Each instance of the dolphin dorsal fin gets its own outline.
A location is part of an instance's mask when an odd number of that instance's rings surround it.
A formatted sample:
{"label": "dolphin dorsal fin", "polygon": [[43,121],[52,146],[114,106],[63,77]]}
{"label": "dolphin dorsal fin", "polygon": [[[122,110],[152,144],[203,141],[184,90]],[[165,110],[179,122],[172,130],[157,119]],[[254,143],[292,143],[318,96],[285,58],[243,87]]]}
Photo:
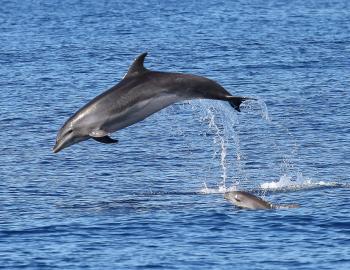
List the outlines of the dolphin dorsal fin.
{"label": "dolphin dorsal fin", "polygon": [[144,66],[144,62],[146,55],[147,57],[147,52],[143,53],[137,57],[129,68],[128,71],[124,77],[124,78],[136,75],[141,74],[147,71],[147,70]]}

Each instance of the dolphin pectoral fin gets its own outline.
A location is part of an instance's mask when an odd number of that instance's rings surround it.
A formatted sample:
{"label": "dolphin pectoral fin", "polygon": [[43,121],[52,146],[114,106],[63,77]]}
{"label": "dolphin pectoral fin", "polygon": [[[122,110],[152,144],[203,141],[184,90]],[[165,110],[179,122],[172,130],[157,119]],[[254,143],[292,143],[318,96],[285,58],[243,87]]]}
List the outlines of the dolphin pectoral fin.
{"label": "dolphin pectoral fin", "polygon": [[245,101],[246,100],[256,100],[255,98],[243,97],[230,96],[226,98],[228,99],[227,100],[233,108],[239,112],[241,111],[240,108],[241,103]]}
{"label": "dolphin pectoral fin", "polygon": [[89,135],[93,138],[93,139],[99,142],[107,144],[116,143],[119,141],[114,139],[113,139],[109,137],[107,132],[103,130],[100,129],[92,131]]}
{"label": "dolphin pectoral fin", "polygon": [[114,143],[118,143],[118,140],[113,139],[108,136],[103,136],[105,137],[91,137],[95,140],[102,143],[109,144]]}

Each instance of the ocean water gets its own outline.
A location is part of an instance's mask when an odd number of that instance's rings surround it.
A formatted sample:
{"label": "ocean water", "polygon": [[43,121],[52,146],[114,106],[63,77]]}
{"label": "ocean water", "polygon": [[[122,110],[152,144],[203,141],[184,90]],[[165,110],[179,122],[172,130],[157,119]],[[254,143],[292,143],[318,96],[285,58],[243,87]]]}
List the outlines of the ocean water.
{"label": "ocean water", "polygon": [[[0,11],[0,269],[303,269],[350,269],[350,159],[350,2],[345,0],[325,1],[99,1],[12,1],[2,0]],[[149,53],[145,65],[154,70],[183,72],[206,76],[217,81],[233,94],[255,97],[258,101],[246,102],[239,114],[223,101],[194,101],[176,104],[132,126],[113,134],[120,142],[115,145],[104,145],[91,140],[74,145],[57,154],[51,153],[57,132],[66,119],[88,101],[121,80],[135,56],[145,51]],[[274,203],[298,203],[302,208],[276,211],[253,211],[237,209],[223,198],[223,192],[236,189],[251,190]]]}

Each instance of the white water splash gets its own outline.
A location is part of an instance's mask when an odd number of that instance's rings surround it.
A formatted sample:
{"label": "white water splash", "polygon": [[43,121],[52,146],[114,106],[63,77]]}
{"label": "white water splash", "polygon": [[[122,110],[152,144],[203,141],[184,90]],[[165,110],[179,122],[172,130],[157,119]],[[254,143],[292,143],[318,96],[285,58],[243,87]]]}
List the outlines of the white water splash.
{"label": "white water splash", "polygon": [[270,123],[272,122],[268,112],[267,106],[265,102],[264,101],[259,99],[258,101],[257,101],[260,107],[261,111],[261,118]]}
{"label": "white water splash", "polygon": [[297,173],[297,178],[295,179],[292,177],[286,174],[282,175],[278,181],[266,182],[261,184],[260,187],[263,189],[279,189],[290,186],[302,185],[311,183],[311,179],[307,178],[304,178],[300,172],[298,175]]}
{"label": "white water splash", "polygon": [[[214,137],[214,144],[219,145],[220,147],[220,164],[222,171],[221,177],[222,179],[220,186],[224,188],[226,184],[227,176],[227,169],[228,171],[226,158],[227,156],[227,143],[225,139],[225,137],[222,131],[217,124],[215,120],[215,115],[212,107],[208,107],[207,110],[208,117],[209,123],[209,128],[214,131],[215,136]],[[214,153],[214,157],[216,154],[218,153]]]}
{"label": "white water splash", "polygon": [[255,100],[247,100],[240,106],[241,110],[245,112],[246,113],[256,115],[260,115],[260,117],[264,120],[269,123],[273,122],[272,121],[269,115],[266,103],[262,99],[259,99]]}
{"label": "white water splash", "polygon": [[[218,155],[221,169],[221,181],[218,185],[218,188],[214,188],[211,192],[225,192],[243,183],[248,184],[249,182],[247,175],[244,168],[244,156],[241,147],[239,132],[239,120],[235,111],[224,103],[217,103],[215,107],[209,104],[205,101],[200,101],[201,111],[205,116],[203,119],[208,124],[209,128],[213,133],[214,137],[213,141],[215,146],[217,146],[217,151],[214,152],[213,157],[214,160]],[[261,100],[256,101],[247,101],[242,104],[242,108],[246,113],[260,116],[264,120],[269,122],[270,120],[267,108],[265,102]],[[234,187],[226,188],[227,181],[230,177],[229,174],[229,170],[233,171],[231,178],[233,186]],[[235,155],[228,156],[228,149],[235,149]],[[207,188],[205,192],[209,192]]]}
{"label": "white water splash", "polygon": [[340,183],[335,182],[319,181],[313,181],[311,178],[305,177],[300,173],[298,173],[296,179],[293,179],[293,177],[286,175],[282,175],[278,181],[268,182],[262,183],[260,186],[261,189],[266,191],[270,191],[285,190],[283,191],[292,190],[304,190],[317,188],[324,187],[335,187],[342,186],[342,184]]}
{"label": "white water splash", "polygon": [[[199,192],[207,194],[223,193],[229,191],[233,191],[242,188],[254,188],[254,184],[250,178],[245,170],[246,158],[243,151],[241,150],[239,117],[235,113],[232,108],[223,103],[218,103],[214,106],[204,101],[199,102],[201,108],[192,104],[193,109],[202,115],[202,120],[207,123],[209,128],[214,136],[213,140],[216,150],[214,150],[213,159],[217,159],[221,168],[220,181],[215,187],[208,187],[205,182],[203,187]],[[259,185],[262,192],[269,190],[302,189],[318,186],[334,185],[334,183],[320,182],[314,182],[309,178],[303,176],[295,166],[294,160],[297,155],[297,144],[294,137],[288,129],[282,125],[273,122],[270,118],[266,104],[262,99],[255,101],[246,101],[241,106],[243,113],[260,117],[268,126],[265,132],[268,132],[264,136],[270,140],[274,148],[280,153],[282,158],[278,165],[273,161],[271,161],[271,170],[280,170],[281,175],[278,181],[266,182]],[[273,130],[277,127],[277,132],[283,131],[289,138],[293,139],[293,146],[289,154],[287,149],[282,150],[277,140],[272,138],[276,135]],[[234,155],[230,154],[231,148],[235,151]],[[228,180],[232,180],[231,184],[227,186]]]}
{"label": "white water splash", "polygon": [[199,193],[206,194],[222,194],[226,192],[235,191],[237,191],[237,186],[226,187],[224,186],[220,186],[217,188],[211,188],[207,187],[207,185],[204,181],[203,185],[205,186],[201,189],[200,189]]}

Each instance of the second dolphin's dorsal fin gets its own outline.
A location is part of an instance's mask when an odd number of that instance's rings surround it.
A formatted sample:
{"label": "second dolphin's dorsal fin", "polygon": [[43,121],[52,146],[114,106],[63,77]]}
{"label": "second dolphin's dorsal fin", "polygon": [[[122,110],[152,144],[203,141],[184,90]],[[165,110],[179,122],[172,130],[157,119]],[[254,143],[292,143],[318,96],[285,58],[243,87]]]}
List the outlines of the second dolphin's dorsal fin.
{"label": "second dolphin's dorsal fin", "polygon": [[147,71],[147,70],[144,66],[144,62],[146,55],[147,57],[147,52],[143,53],[137,57],[129,68],[127,73],[125,74],[124,78],[136,75],[141,74]]}

